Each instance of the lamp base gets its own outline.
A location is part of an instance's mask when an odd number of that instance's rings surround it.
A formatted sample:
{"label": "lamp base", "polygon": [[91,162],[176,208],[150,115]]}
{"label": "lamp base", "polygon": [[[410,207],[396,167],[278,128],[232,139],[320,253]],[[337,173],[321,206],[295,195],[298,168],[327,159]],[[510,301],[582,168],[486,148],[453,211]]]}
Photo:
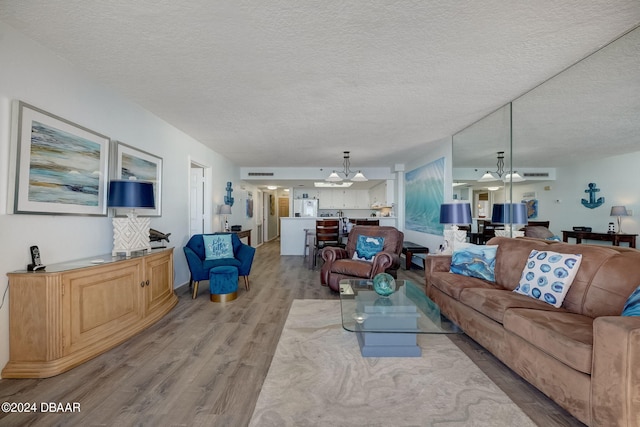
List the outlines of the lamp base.
{"label": "lamp base", "polygon": [[131,213],[125,218],[112,218],[114,237],[114,244],[112,252],[112,257],[120,253],[124,253],[128,258],[132,252],[147,250],[151,249],[149,236],[150,222],[150,218],[139,218],[135,213]]}

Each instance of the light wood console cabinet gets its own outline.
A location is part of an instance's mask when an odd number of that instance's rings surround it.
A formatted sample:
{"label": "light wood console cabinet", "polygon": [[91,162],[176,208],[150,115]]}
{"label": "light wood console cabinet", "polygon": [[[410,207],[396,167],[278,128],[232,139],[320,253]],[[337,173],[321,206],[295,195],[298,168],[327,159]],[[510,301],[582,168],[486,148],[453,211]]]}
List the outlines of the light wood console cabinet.
{"label": "light wood console cabinet", "polygon": [[2,371],[2,378],[46,378],[62,373],[114,347],[156,322],[172,309],[178,301],[173,289],[173,248],[151,251],[143,255],[124,258],[107,255],[50,266],[45,271],[9,273],[10,299],[9,304],[10,326],[10,360]]}

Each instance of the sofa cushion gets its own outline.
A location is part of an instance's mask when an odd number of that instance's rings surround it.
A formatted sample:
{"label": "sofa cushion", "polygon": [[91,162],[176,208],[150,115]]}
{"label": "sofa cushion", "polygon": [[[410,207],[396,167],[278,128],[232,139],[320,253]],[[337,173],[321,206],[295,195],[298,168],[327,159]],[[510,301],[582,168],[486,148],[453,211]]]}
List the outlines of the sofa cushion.
{"label": "sofa cushion", "polygon": [[[591,374],[593,345],[593,318],[569,312],[537,310],[521,308],[515,308],[505,311],[503,323],[505,329],[519,336],[542,351],[574,369],[587,374]],[[546,369],[543,365],[537,369]]]}
{"label": "sofa cushion", "polygon": [[210,260],[230,258],[234,258],[234,255],[231,234],[206,234],[202,236],[205,249],[205,259]]}
{"label": "sofa cushion", "polygon": [[544,251],[532,250],[526,265],[523,271],[518,285],[513,291],[546,302],[556,307],[560,307],[576,275],[581,263],[582,258],[581,254],[562,254],[551,251]]}
{"label": "sofa cushion", "polygon": [[517,286],[531,250],[535,249],[540,250],[545,250],[549,248],[550,242],[538,239],[518,238],[494,237],[486,243],[490,245],[496,244],[499,245],[496,258],[495,269],[495,282],[501,287],[506,289],[513,290]]}
{"label": "sofa cushion", "polygon": [[504,313],[511,308],[527,308],[543,310],[556,310],[565,311],[563,308],[557,309],[542,301],[536,300],[524,295],[517,294],[508,290],[498,289],[474,288],[463,289],[460,295],[460,301],[465,304],[486,316],[499,323],[503,323]]}
{"label": "sofa cushion", "polygon": [[384,237],[374,236],[358,235],[357,240],[356,247],[353,255],[353,259],[358,260],[372,262],[375,255],[383,249],[384,245]]}
{"label": "sofa cushion", "polygon": [[622,316],[640,316],[640,285],[635,290],[629,297],[626,302],[623,309]]}
{"label": "sofa cushion", "polygon": [[477,278],[453,274],[448,272],[435,272],[430,275],[429,285],[437,288],[444,293],[459,301],[461,292],[466,289],[471,288],[498,289],[502,289],[494,283]]}
{"label": "sofa cushion", "polygon": [[453,252],[450,268],[450,272],[453,273],[471,277],[475,277],[486,280],[491,282],[495,281],[494,271],[496,254],[498,245],[479,245],[459,243]]}
{"label": "sofa cushion", "polygon": [[529,237],[543,239],[547,239],[553,237],[554,235],[547,227],[539,226],[526,226],[524,229],[524,236]]}

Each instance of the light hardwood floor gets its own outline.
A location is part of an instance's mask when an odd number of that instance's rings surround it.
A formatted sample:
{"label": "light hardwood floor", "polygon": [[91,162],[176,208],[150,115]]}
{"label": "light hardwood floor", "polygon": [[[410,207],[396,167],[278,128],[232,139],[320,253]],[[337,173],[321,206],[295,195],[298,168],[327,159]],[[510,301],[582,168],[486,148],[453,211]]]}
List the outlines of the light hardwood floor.
{"label": "light hardwood floor", "polygon": [[[206,282],[201,286],[198,298],[193,301],[186,286],[178,288],[179,303],[170,313],[155,325],[108,352],[68,372],[49,379],[0,380],[0,402],[35,403],[39,411],[43,402],[80,403],[80,413],[0,414],[0,426],[139,426],[244,426],[248,424],[293,299],[338,299],[337,295],[319,284],[319,266],[314,270],[307,269],[301,256],[279,256],[279,241],[263,244],[257,251],[251,274],[251,291],[246,291],[240,285],[238,300],[226,303],[210,303]],[[467,336],[452,336],[453,341],[540,426],[579,426],[583,425],[511,371]],[[424,285],[424,276],[421,270],[401,271],[398,276]],[[178,247],[176,257],[182,256]]]}

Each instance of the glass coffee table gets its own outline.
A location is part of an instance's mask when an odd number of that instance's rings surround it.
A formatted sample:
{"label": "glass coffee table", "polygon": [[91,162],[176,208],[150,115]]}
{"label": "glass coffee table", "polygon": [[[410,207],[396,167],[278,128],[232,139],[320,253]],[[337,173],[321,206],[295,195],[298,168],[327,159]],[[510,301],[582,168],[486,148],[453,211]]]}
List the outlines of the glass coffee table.
{"label": "glass coffee table", "polygon": [[417,341],[417,334],[450,334],[463,333],[459,327],[442,315],[437,304],[428,298],[424,290],[409,280],[396,280],[397,290],[388,297],[378,295],[373,289],[373,280],[363,280],[345,279],[340,282],[340,297],[343,329],[356,333],[363,357],[420,357],[422,353]]}

